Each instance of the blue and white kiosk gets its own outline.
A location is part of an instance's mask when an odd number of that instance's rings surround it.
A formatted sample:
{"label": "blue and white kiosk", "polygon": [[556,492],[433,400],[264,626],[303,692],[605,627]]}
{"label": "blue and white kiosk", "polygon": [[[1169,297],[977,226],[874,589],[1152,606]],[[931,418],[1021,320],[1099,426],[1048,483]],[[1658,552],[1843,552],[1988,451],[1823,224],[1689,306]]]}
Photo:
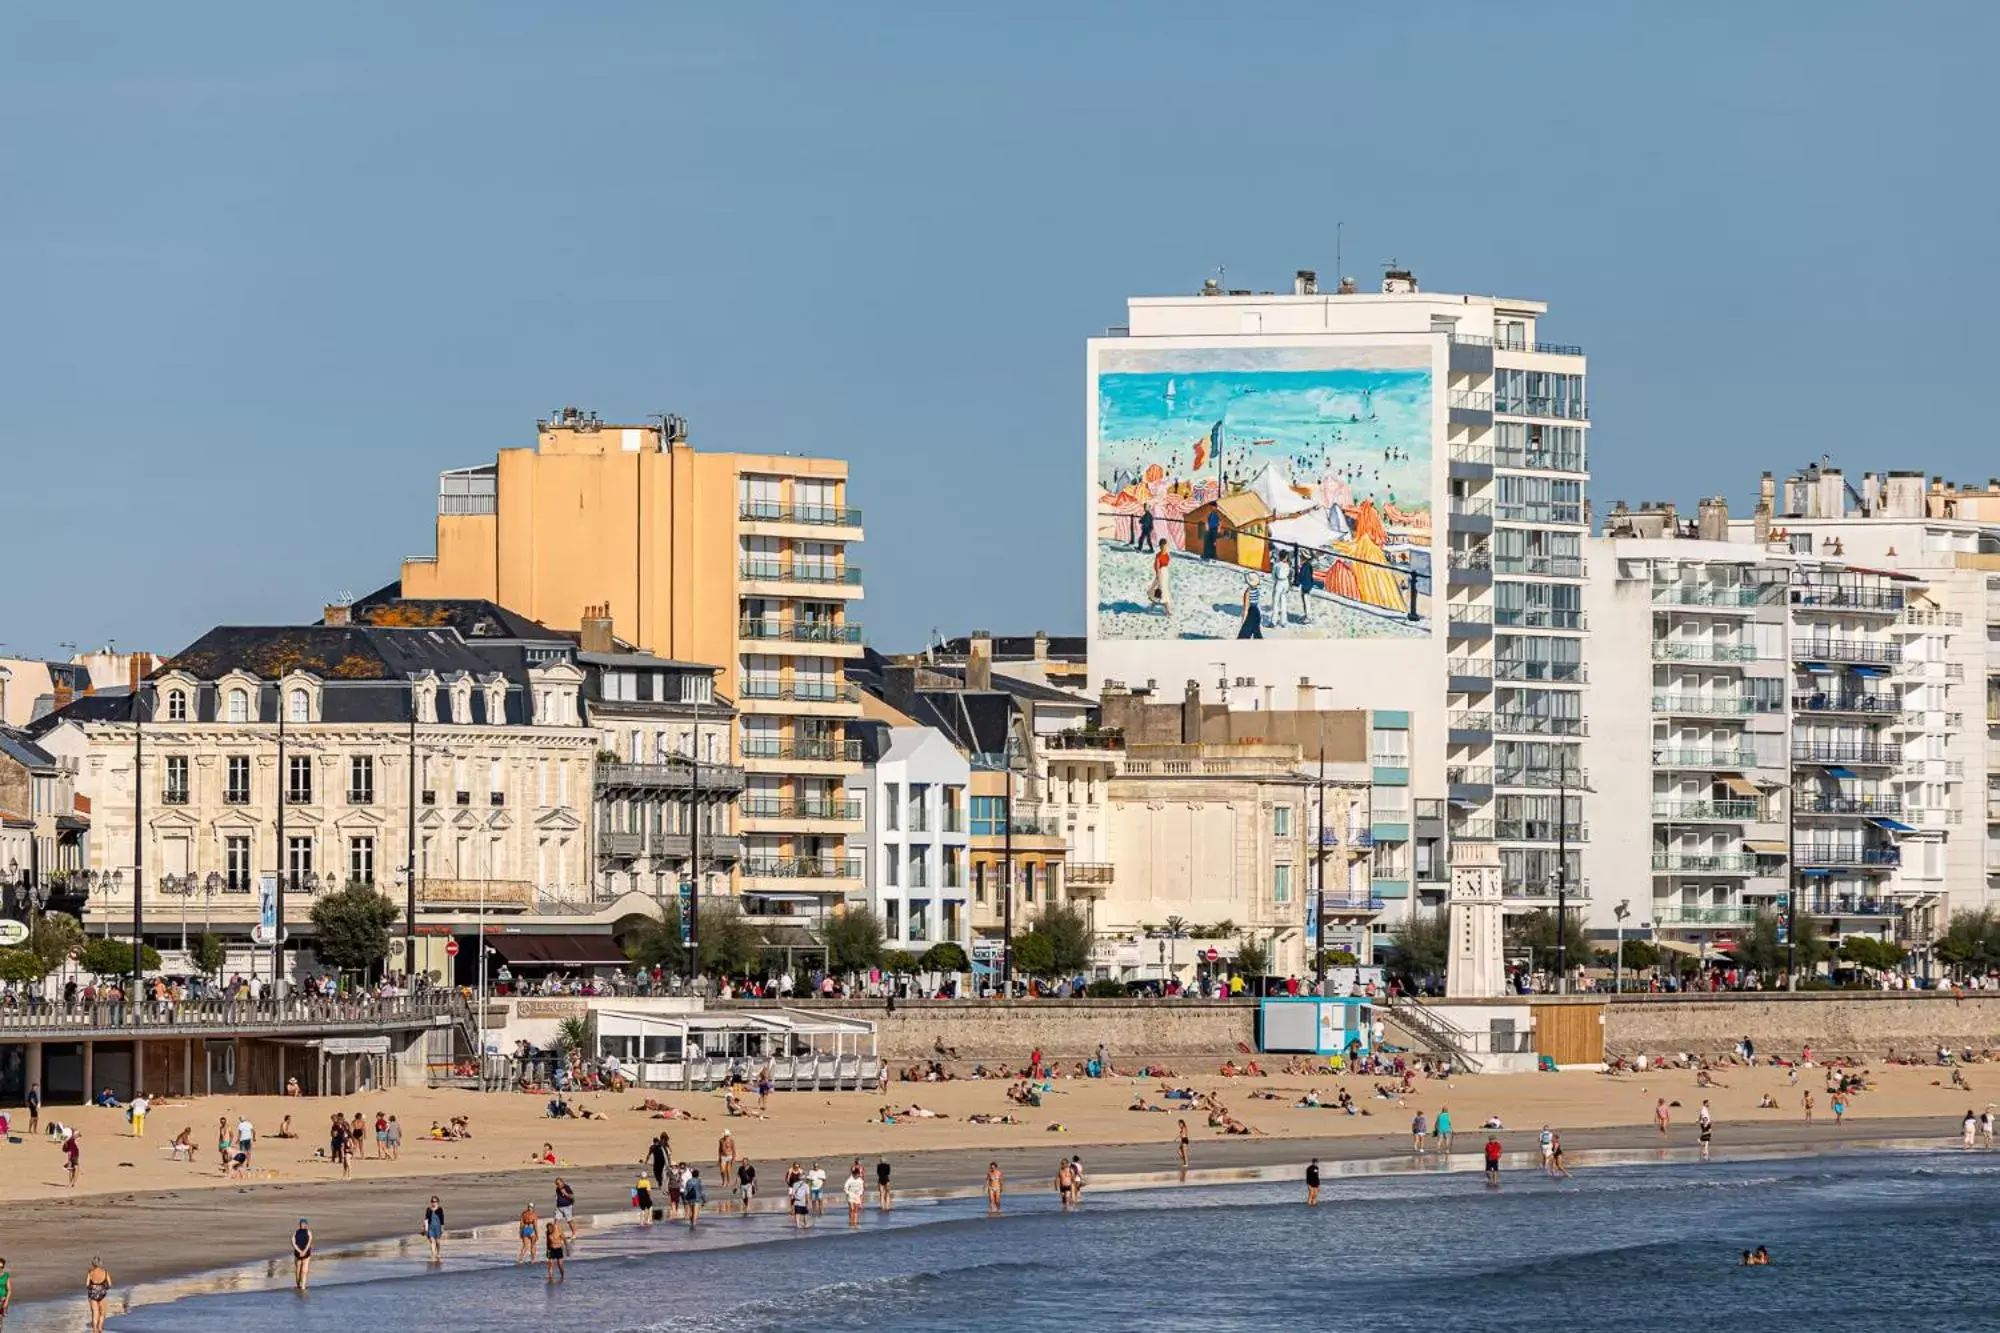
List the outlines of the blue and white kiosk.
{"label": "blue and white kiosk", "polygon": [[1371,1053],[1375,1004],[1371,998],[1362,996],[1322,997],[1288,997],[1263,998],[1259,1008],[1258,1043],[1260,1052],[1344,1055],[1357,1048],[1362,1056]]}

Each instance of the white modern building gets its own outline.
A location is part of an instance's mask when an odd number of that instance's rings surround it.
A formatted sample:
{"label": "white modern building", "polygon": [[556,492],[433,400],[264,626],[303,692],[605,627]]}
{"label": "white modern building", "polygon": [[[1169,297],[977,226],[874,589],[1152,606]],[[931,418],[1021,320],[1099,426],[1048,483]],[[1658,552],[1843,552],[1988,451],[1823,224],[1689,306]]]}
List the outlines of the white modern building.
{"label": "white modern building", "polygon": [[865,767],[846,779],[846,799],[864,828],[857,854],[864,856],[868,901],[883,923],[886,947],[919,955],[938,943],[956,943],[971,956],[972,934],[968,897],[970,855],[966,799],[971,780],[971,763],[946,735],[930,726],[862,724]]}
{"label": "white modern building", "polygon": [[[1452,840],[1496,843],[1509,910],[1550,905],[1561,886],[1583,898],[1581,799],[1561,791],[1586,784],[1584,541],[1589,530],[1586,364],[1581,348],[1542,341],[1543,302],[1423,291],[1409,272],[1392,270],[1376,291],[1319,290],[1314,274],[1300,271],[1289,292],[1224,291],[1213,283],[1188,296],[1130,298],[1126,323],[1087,343],[1087,600],[1090,686],[1200,680],[1230,692],[1321,681],[1319,707],[1374,711],[1374,895],[1390,901],[1389,920],[1445,898]],[[1412,812],[1447,808],[1450,814],[1427,839]]]}

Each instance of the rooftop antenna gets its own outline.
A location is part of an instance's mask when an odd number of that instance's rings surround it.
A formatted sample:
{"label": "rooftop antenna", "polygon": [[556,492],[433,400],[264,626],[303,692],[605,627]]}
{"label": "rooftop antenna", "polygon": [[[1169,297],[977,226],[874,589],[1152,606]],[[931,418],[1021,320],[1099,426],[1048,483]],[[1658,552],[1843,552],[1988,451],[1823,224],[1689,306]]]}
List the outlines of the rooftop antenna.
{"label": "rooftop antenna", "polygon": [[1344,221],[1336,221],[1336,252],[1335,281],[1337,287],[1341,278],[1345,276],[1342,261]]}

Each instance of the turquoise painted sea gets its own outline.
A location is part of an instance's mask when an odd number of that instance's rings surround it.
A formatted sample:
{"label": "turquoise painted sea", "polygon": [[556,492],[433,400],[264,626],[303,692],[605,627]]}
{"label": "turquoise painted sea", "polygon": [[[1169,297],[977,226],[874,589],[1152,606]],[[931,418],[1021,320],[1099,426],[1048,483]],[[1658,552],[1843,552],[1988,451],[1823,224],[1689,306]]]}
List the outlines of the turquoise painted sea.
{"label": "turquoise painted sea", "polygon": [[[987,1333],[1044,1328],[1253,1330],[1354,1327],[1377,1333],[1504,1333],[1576,1328],[1672,1333],[1709,1327],[1788,1333],[1833,1329],[1992,1330],[2000,1254],[2000,1157],[1940,1152],[1589,1168],[1562,1182],[1511,1168],[1496,1192],[1469,1173],[1330,1177],[1320,1207],[1307,1210],[1297,1180],[1093,1192],[1080,1212],[1062,1215],[1044,1191],[1010,1198],[1006,1217],[987,1219],[982,1200],[909,1203],[849,1234],[841,1216],[799,1236],[781,1215],[716,1220],[692,1245],[684,1227],[614,1228],[588,1233],[565,1286],[549,1288],[539,1267],[514,1268],[507,1238],[455,1239],[443,1268],[431,1270],[413,1241],[326,1261],[309,1296],[268,1289],[194,1295],[113,1315],[118,1333],[354,1333],[358,1330],[460,1331],[543,1327],[633,1333],[862,1329]],[[17,1308],[10,1331],[79,1327],[79,1306]],[[1776,1256],[1771,1267],[1738,1267],[1738,1252],[1762,1243]],[[275,1270],[232,1279],[253,1286],[284,1280]]]}

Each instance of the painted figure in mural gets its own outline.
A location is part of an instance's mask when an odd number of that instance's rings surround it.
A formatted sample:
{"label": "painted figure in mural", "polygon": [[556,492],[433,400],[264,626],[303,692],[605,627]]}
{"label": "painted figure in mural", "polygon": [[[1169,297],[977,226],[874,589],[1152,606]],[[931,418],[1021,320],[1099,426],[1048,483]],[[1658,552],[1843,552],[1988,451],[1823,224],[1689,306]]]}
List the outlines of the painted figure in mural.
{"label": "painted figure in mural", "polygon": [[1297,554],[1297,564],[1295,574],[1296,584],[1299,592],[1300,618],[1301,624],[1310,623],[1311,613],[1312,591],[1314,587],[1314,569],[1312,553],[1302,547]]}
{"label": "painted figure in mural", "polygon": [[1154,519],[1152,510],[1148,507],[1142,509],[1138,518],[1136,549],[1151,551],[1154,546]]}
{"label": "painted figure in mural", "polygon": [[1270,612],[1273,623],[1280,625],[1288,623],[1287,604],[1291,575],[1288,557],[1282,548],[1274,548],[1270,560],[1271,583]]}
{"label": "painted figure in mural", "polygon": [[1253,576],[1244,590],[1242,606],[1242,618],[1237,635],[1237,639],[1260,639],[1264,638],[1261,609],[1261,590],[1257,577]]}
{"label": "painted figure in mural", "polygon": [[1213,561],[1217,558],[1217,546],[1221,525],[1219,510],[1211,510],[1207,517],[1203,531],[1203,539],[1202,560]]}
{"label": "painted figure in mural", "polygon": [[1170,555],[1167,542],[1160,539],[1153,563],[1153,579],[1149,592],[1150,600],[1158,603],[1164,615],[1171,619],[1172,611],[1169,588]]}

